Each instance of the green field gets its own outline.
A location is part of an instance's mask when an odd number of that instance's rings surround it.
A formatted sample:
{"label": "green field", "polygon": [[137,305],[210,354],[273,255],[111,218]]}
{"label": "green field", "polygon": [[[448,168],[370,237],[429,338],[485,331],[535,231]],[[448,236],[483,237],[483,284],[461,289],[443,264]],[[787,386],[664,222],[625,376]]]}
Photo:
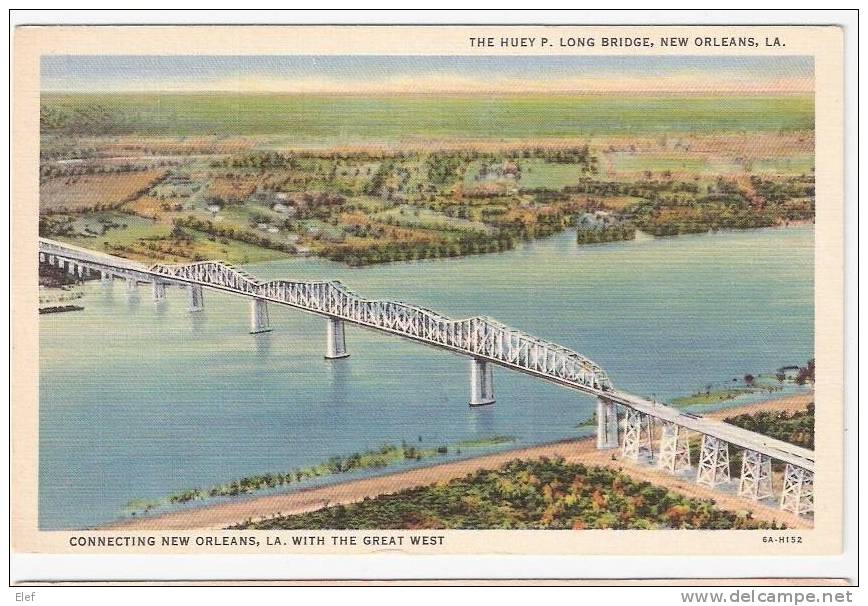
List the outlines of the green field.
{"label": "green field", "polygon": [[46,94],[42,96],[42,132],[90,135],[207,136],[280,135],[314,144],[390,141],[404,141],[416,138],[533,139],[688,132],[775,132],[814,129],[814,105],[811,96],[749,97],[643,97],[554,95],[546,96],[437,96],[433,95],[365,97],[262,94]]}
{"label": "green field", "polygon": [[[69,217],[73,232],[67,235],[55,235],[57,239],[90,249],[117,254],[125,249],[141,249],[142,242],[157,241],[168,239],[173,226],[147,219],[115,211],[110,211]],[[275,251],[235,240],[212,241],[207,238],[207,234],[191,232],[197,243],[197,249],[203,257],[225,259],[240,263],[251,263],[272,260],[283,256]]]}

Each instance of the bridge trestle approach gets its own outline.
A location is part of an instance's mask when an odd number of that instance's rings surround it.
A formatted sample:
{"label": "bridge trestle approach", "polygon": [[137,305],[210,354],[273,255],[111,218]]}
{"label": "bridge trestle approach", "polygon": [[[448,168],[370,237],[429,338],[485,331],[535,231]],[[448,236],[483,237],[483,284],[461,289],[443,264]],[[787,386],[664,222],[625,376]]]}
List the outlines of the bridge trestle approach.
{"label": "bridge trestle approach", "polygon": [[148,267],[131,261],[40,237],[38,259],[81,279],[97,271],[104,286],[110,286],[115,278],[125,280],[132,297],[141,283],[151,284],[154,301],[164,301],[168,285],[186,288],[190,312],[204,310],[203,288],[249,298],[250,302],[250,324],[252,334],[270,330],[269,303],[309,312],[326,320],[326,359],[347,358],[344,324],[348,323],[405,338],[470,358],[470,406],[494,404],[493,365],[517,371],[597,398],[596,411],[597,448],[620,449],[622,458],[637,462],[645,460],[674,475],[692,471],[690,436],[701,436],[702,441],[695,482],[714,488],[730,483],[730,445],[743,452],[737,495],[758,501],[774,496],[773,460],[786,463],[779,508],[802,516],[814,512],[814,452],[798,447],[616,390],[603,369],[579,353],[483,316],[455,320],[420,306],[395,301],[363,299],[336,281],[260,280],[223,262],[209,261],[178,265],[159,264]]}
{"label": "bridge trestle approach", "polygon": [[704,434],[702,440],[696,482],[714,488],[721,484],[731,482],[729,443],[712,436]]}
{"label": "bridge trestle approach", "polygon": [[814,512],[814,476],[811,472],[788,463],[785,468],[784,475],[784,482],[781,497],[780,506],[781,510],[789,511],[798,515],[803,515]]}
{"label": "bridge trestle approach", "polygon": [[[618,406],[604,398],[598,398],[596,409],[597,448],[601,449],[621,447],[621,459],[651,464],[674,475],[692,474],[694,466],[691,457],[691,435],[702,437],[699,458],[693,478],[696,483],[715,489],[732,483],[731,460],[731,444],[717,437],[690,430],[670,420],[625,407],[622,418],[618,416]],[[733,489],[737,496],[757,502],[776,497],[774,485],[773,459],[770,455],[747,448],[741,448],[741,470],[737,488]],[[804,516],[814,512],[813,472],[787,462],[780,494],[780,509]],[[654,444],[655,437],[658,444],[655,451]]]}
{"label": "bridge trestle approach", "polygon": [[622,458],[637,461],[646,457],[653,460],[652,430],[652,417],[632,409],[627,409],[624,424],[624,438],[622,448]]}
{"label": "bridge trestle approach", "polygon": [[742,466],[738,492],[739,496],[748,498],[757,501],[773,496],[772,481],[772,464],[771,457],[752,450],[743,450],[742,455]]}
{"label": "bridge trestle approach", "polygon": [[662,425],[660,439],[660,450],[658,460],[658,466],[672,474],[677,474],[683,471],[692,469],[690,444],[688,432],[675,423],[664,421]]}

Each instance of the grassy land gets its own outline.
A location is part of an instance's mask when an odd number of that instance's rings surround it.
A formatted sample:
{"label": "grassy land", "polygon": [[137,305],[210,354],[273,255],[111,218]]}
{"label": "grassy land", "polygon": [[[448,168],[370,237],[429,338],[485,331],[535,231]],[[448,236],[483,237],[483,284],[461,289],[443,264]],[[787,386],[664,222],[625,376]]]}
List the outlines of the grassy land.
{"label": "grassy land", "polygon": [[664,528],[687,529],[750,529],[771,527],[768,523],[755,520],[748,514],[738,514],[717,509],[711,501],[694,499],[645,482],[639,482],[617,470],[566,463],[562,460],[541,459],[532,461],[512,461],[496,471],[481,471],[461,479],[365,500],[351,505],[329,507],[308,513],[243,524],[236,528],[275,529],[539,529],[645,529]]}
{"label": "grassy land", "polygon": [[770,392],[772,388],[733,387],[729,388],[717,389],[705,392],[698,392],[691,395],[674,398],[671,402],[672,406],[681,407],[698,405],[701,406],[708,406],[735,399],[741,396],[746,395],[763,392]]}
{"label": "grassy land", "polygon": [[673,398],[670,403],[675,407],[698,406],[709,406],[736,399],[742,396],[754,394],[767,394],[782,390],[783,385],[796,383],[802,385],[813,380],[813,361],[810,361],[805,367],[791,367],[793,372],[798,370],[798,373],[787,375],[784,369],[780,369],[775,373],[771,374],[747,375],[741,379],[732,379],[731,383],[720,386],[707,385],[704,390],[699,390],[689,395]]}
{"label": "grassy land", "polygon": [[248,95],[222,94],[48,94],[42,96],[42,131],[59,133],[132,134],[147,136],[255,135],[278,134],[304,141],[331,144],[349,141],[396,141],[414,137],[437,138],[500,138],[523,139],[679,132],[772,132],[813,129],[813,99],[809,96],[763,97],[684,97],[564,96],[411,96],[343,97],[268,94]]}

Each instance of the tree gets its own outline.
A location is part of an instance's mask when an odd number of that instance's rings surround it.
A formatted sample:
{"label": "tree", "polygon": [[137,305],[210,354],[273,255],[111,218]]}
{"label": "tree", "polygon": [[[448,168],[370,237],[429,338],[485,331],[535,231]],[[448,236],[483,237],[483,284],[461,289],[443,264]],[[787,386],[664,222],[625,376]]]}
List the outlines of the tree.
{"label": "tree", "polygon": [[808,382],[813,383],[815,382],[815,361],[812,357],[808,362],[806,366],[800,368],[796,380],[799,385],[803,385]]}

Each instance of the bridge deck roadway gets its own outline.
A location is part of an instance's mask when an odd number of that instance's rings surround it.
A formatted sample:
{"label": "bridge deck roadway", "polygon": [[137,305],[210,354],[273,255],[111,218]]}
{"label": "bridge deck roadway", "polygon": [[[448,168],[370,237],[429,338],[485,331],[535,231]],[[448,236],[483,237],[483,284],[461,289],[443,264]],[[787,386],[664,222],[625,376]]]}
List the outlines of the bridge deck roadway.
{"label": "bridge deck roadway", "polygon": [[814,471],[814,451],[807,449],[726,423],[720,420],[693,416],[667,405],[650,401],[634,395],[619,391],[614,391],[607,394],[604,398],[664,421],[672,422],[686,429],[718,438],[730,444],[765,454],[775,459],[792,464],[812,472]]}
{"label": "bridge deck roadway", "polygon": [[[675,408],[617,390],[605,391],[582,389],[552,377],[546,377],[531,373],[539,378],[548,379],[560,385],[587,394],[596,395],[621,405],[662,420],[672,422],[691,431],[715,437],[735,446],[752,450],[793,465],[814,472],[814,452],[809,450],[719,421],[686,414]],[[232,293],[232,289],[175,277],[168,278],[164,275],[152,271],[144,265],[110,255],[60,242],[40,238],[40,253],[51,254],[99,266],[122,273],[132,274],[144,280],[159,280],[181,284],[187,283]],[[266,298],[271,301],[320,315],[329,316],[321,311],[307,309],[278,300]],[[491,362],[511,369],[527,372],[523,369],[491,358]],[[388,333],[403,336],[399,331],[383,330]],[[464,356],[468,353],[445,347]],[[250,293],[238,292],[236,294],[250,297]],[[426,340],[412,339],[419,342],[429,344]],[[359,324],[364,327],[382,329]],[[429,343],[441,347],[439,343]]]}

